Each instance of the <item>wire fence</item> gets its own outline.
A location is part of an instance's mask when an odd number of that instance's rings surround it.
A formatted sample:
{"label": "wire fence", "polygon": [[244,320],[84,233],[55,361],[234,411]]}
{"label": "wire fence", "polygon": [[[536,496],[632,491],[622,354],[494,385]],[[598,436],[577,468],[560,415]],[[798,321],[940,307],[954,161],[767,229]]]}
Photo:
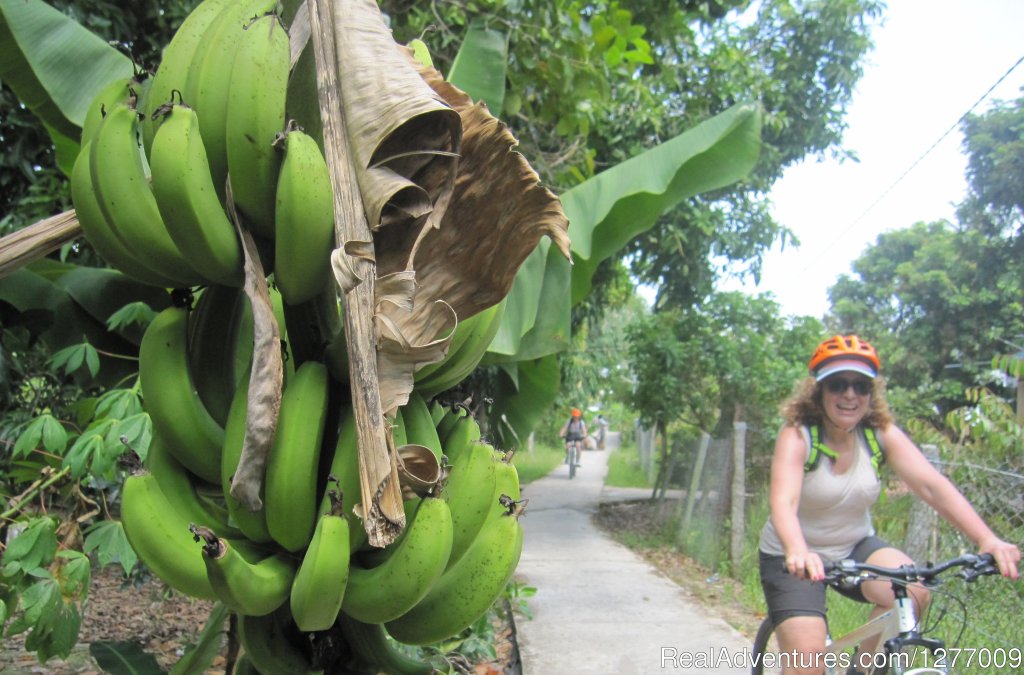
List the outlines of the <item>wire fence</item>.
{"label": "wire fence", "polygon": [[[741,568],[755,564],[759,530],[768,514],[766,503],[770,456],[746,457],[742,441],[747,429],[739,427],[732,438],[713,439],[708,436],[670,448],[665,480],[656,491],[662,500],[658,513],[664,526],[673,528],[678,549],[711,569],[727,571],[740,578],[751,579]],[[969,584],[954,576],[935,592],[926,624],[946,641],[948,646],[962,649],[995,651],[1024,650],[1024,581],[985,578]],[[977,549],[973,544],[919,499],[912,495],[890,470],[882,475],[886,480],[886,496],[875,509],[874,520],[881,536],[904,549],[918,562],[935,562]],[[1019,466],[986,466],[971,462],[942,460],[935,446],[925,446],[925,453],[936,467],[947,475],[995,532],[1005,540],[1024,546],[1024,479]],[[643,467],[652,467],[659,462],[652,434],[637,433],[637,445]],[[957,672],[1002,672],[989,669],[958,668]]]}

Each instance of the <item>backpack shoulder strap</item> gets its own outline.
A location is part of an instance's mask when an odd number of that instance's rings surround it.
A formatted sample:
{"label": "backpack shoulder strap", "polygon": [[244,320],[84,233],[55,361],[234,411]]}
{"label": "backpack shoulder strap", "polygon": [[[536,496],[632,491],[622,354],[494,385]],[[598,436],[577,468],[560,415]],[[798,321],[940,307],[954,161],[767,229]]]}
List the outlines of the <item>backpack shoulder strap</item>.
{"label": "backpack shoulder strap", "polygon": [[881,465],[885,462],[885,456],[884,449],[879,441],[874,429],[867,427],[863,427],[862,430],[872,465],[877,475]]}
{"label": "backpack shoulder strap", "polygon": [[[822,442],[820,428],[816,425],[807,426],[810,441],[810,445],[807,460],[804,467],[805,472],[813,471],[819,465],[822,454],[836,460],[837,454]],[[874,429],[867,427],[862,427],[861,432],[864,438],[866,448],[876,475],[885,461],[885,453]]]}
{"label": "backpack shoulder strap", "polygon": [[804,466],[805,473],[810,472],[817,468],[823,454],[834,460],[837,456],[837,453],[823,443],[821,439],[820,427],[817,425],[809,425],[807,429],[810,441],[809,446],[808,456]]}

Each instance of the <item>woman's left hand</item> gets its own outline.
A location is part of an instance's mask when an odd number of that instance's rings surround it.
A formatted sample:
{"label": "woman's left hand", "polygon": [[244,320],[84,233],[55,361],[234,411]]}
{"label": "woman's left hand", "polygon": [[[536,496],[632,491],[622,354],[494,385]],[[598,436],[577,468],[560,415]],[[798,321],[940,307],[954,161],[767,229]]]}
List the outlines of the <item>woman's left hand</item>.
{"label": "woman's left hand", "polygon": [[1002,575],[1007,578],[1014,579],[1018,578],[1018,573],[1017,564],[1021,559],[1021,554],[1019,548],[1015,545],[1004,541],[996,537],[979,542],[979,552],[992,554]]}

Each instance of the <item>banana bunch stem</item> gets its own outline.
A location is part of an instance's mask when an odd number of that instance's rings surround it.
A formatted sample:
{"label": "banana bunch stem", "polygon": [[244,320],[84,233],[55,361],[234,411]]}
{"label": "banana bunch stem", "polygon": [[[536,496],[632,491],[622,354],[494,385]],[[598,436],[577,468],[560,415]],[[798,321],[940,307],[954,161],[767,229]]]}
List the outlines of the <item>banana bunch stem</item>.
{"label": "banana bunch stem", "polygon": [[309,5],[323,128],[325,155],[335,196],[335,236],[339,243],[364,242],[371,250],[368,256],[348,256],[341,252],[358,284],[342,289],[352,397],[358,433],[360,481],[363,495],[370,496],[369,503],[364,503],[364,526],[371,544],[382,548],[395,540],[406,525],[394,449],[389,446],[381,404],[373,325],[375,265],[372,253],[372,239],[354,174],[342,107],[338,95],[338,69],[331,6],[327,0],[316,0]]}

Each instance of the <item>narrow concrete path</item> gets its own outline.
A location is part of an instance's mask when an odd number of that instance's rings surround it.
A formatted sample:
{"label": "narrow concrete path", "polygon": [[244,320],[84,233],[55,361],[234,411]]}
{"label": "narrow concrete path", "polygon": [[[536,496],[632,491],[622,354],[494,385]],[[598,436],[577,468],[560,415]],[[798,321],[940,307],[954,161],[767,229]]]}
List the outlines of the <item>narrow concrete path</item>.
{"label": "narrow concrete path", "polygon": [[[522,496],[529,500],[522,522],[525,534],[523,554],[517,570],[517,579],[539,590],[528,602],[533,619],[517,618],[516,625],[524,675],[688,673],[749,673],[749,641],[719,618],[707,616],[700,607],[685,597],[681,589],[647,562],[603,533],[590,519],[601,501],[608,458],[618,436],[612,433],[607,451],[586,451],[575,479],[568,479],[568,468],[562,464],[546,477],[524,487]],[[607,496],[611,501],[629,496],[631,491],[609,490]]]}

